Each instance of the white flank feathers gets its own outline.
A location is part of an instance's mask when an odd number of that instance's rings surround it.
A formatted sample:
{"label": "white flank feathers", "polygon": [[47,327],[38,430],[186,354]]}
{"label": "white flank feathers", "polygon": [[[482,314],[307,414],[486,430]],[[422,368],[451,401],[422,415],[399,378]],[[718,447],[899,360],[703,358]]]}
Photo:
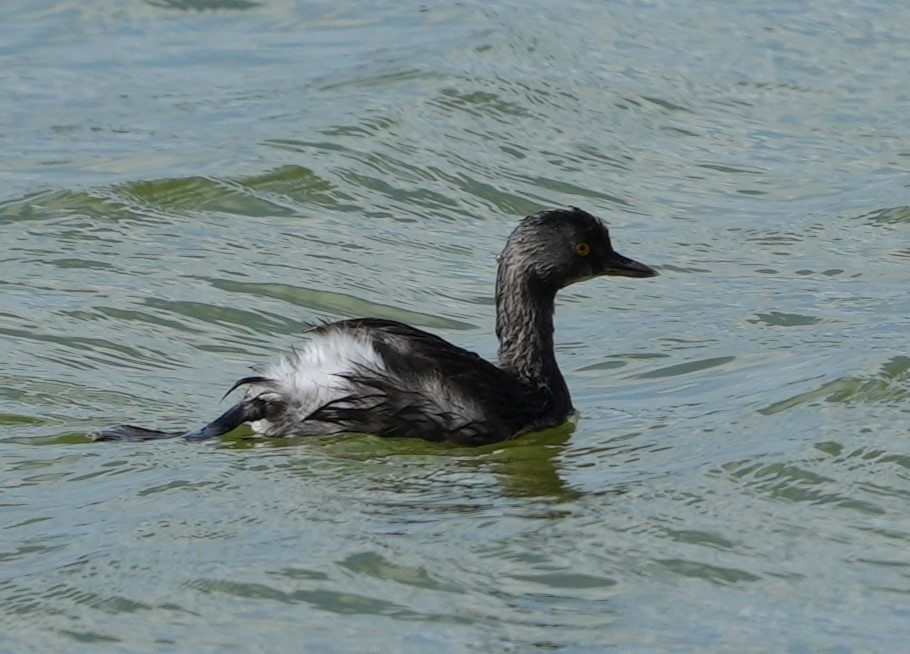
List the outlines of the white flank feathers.
{"label": "white flank feathers", "polygon": [[[269,387],[252,384],[247,393],[247,397],[273,395],[281,398],[300,421],[304,421],[312,412],[329,402],[350,395],[350,383],[343,377],[366,368],[380,372],[385,371],[385,365],[367,336],[361,333],[337,330],[329,330],[315,335],[301,350],[296,350],[258,372],[273,382]],[[265,420],[260,420],[250,424],[256,433],[269,434],[271,423]]]}

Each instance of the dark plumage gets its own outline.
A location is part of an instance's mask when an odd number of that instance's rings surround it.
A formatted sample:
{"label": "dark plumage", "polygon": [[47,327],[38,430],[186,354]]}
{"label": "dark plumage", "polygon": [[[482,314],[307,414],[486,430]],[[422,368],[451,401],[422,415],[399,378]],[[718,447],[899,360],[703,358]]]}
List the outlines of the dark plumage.
{"label": "dark plumage", "polygon": [[248,421],[257,433],[284,437],[357,432],[476,445],[504,440],[526,432],[553,426],[565,421],[573,410],[569,391],[556,362],[553,341],[553,314],[556,291],[570,284],[601,275],[648,277],[658,274],[651,268],[614,252],[606,226],[595,217],[579,208],[543,211],[524,218],[512,232],[499,258],[496,286],[496,334],[500,341],[498,366],[435,335],[399,322],[370,318],[339,321],[311,329],[307,346],[237,382],[231,390],[246,385],[244,398],[212,423],[191,432],[164,432],[125,425],[103,430],[94,436],[99,440],[143,440],[181,436],[194,441],[219,436]]}

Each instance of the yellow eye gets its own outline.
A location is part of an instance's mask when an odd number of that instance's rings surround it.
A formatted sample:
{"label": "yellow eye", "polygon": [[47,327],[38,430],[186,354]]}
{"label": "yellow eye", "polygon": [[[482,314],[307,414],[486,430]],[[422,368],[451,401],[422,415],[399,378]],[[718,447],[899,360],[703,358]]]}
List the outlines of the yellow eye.
{"label": "yellow eye", "polygon": [[579,256],[585,257],[589,255],[591,250],[590,245],[586,242],[580,242],[575,244],[574,251]]}

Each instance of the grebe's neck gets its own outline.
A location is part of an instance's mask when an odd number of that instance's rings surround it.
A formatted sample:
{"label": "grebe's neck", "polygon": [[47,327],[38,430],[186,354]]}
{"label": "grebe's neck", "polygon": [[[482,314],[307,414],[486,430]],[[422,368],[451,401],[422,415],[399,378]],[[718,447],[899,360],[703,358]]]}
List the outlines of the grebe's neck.
{"label": "grebe's neck", "polygon": [[553,335],[554,331],[553,320],[556,288],[548,288],[525,267],[502,258],[498,269],[496,285],[496,333],[500,343],[498,357],[499,366],[530,386],[541,390],[548,399],[546,412],[560,418],[567,417],[572,410],[571,400],[566,383],[558,367],[555,355]]}

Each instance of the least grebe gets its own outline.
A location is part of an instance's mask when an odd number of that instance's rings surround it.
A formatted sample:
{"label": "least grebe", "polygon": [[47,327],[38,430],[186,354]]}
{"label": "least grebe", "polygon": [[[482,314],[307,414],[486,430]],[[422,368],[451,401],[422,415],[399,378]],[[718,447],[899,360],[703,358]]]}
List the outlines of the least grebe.
{"label": "least grebe", "polygon": [[570,394],[555,357],[553,335],[554,300],[559,289],[598,276],[653,277],[658,272],[613,250],[606,226],[591,214],[575,207],[538,212],[523,219],[512,232],[499,258],[496,285],[496,334],[500,343],[497,365],[429,333],[399,322],[373,318],[345,320],[313,327],[306,346],[236,382],[228,392],[246,386],[244,398],[207,426],[188,432],[164,432],[124,424],[94,434],[97,440],[142,440],[177,437],[198,441],[222,435],[247,422],[258,435],[291,437],[355,432],[477,445],[505,440],[520,434],[562,424],[573,411]]}

